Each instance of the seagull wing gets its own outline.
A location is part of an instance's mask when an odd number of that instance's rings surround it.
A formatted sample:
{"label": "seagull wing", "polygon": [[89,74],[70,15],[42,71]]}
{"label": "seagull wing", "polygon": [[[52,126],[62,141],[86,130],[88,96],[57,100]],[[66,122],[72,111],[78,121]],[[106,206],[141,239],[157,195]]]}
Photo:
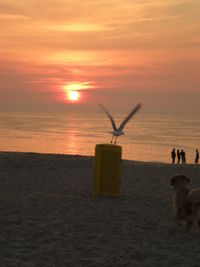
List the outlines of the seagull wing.
{"label": "seagull wing", "polygon": [[114,120],[108,110],[101,104],[99,104],[102,109],[106,114],[109,118],[112,124],[113,130],[117,130]]}
{"label": "seagull wing", "polygon": [[127,122],[128,122],[135,113],[139,110],[142,105],[140,104],[138,104],[129,114],[122,122],[119,128],[120,131],[122,131]]}

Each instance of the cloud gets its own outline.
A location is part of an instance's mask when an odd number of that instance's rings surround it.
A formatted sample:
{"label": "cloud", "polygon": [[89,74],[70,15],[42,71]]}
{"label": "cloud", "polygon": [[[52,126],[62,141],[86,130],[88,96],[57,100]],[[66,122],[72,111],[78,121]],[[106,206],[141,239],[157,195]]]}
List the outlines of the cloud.
{"label": "cloud", "polygon": [[119,92],[125,90],[130,92],[135,91],[149,92],[154,91],[169,92],[173,90],[180,91],[198,91],[200,82],[199,73],[200,18],[198,13],[200,2],[196,0],[157,0],[152,1],[142,0],[128,0],[124,2],[120,0],[88,0],[82,1],[78,0],[30,1],[22,0],[13,2],[13,0],[2,0],[0,4],[0,19],[1,23],[0,42],[0,54],[1,58],[0,67],[0,92],[4,95],[23,98],[23,94],[26,99],[32,95],[44,93],[43,101],[46,94],[57,95],[62,85],[73,82],[89,82],[93,84],[97,91],[115,90]]}
{"label": "cloud", "polygon": [[6,14],[6,13],[4,14],[0,13],[0,20],[29,20],[30,18],[26,16],[22,15],[14,14]]}

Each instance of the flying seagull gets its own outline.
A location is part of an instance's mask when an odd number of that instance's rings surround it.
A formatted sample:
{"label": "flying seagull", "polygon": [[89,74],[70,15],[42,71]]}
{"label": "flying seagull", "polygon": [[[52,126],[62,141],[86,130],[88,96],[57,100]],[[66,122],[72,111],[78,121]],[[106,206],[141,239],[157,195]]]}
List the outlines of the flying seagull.
{"label": "flying seagull", "polygon": [[[106,114],[109,118],[112,124],[113,131],[109,133],[113,134],[112,135],[111,143],[113,143],[113,141],[116,145],[116,141],[117,137],[121,135],[124,135],[123,130],[123,129],[128,121],[130,120],[135,113],[139,110],[142,105],[140,104],[137,105],[125,118],[122,122],[120,126],[118,127],[120,128],[117,128],[114,120],[108,110],[101,104],[99,104],[102,109]],[[115,139],[115,141],[113,140],[113,139]]]}

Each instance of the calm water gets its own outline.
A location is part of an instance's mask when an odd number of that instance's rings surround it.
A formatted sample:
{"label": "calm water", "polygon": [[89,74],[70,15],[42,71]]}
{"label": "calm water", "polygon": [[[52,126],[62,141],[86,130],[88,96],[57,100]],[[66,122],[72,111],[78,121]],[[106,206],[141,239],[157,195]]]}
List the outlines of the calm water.
{"label": "calm water", "polygon": [[[94,155],[95,145],[99,143],[109,143],[111,138],[109,133],[111,126],[110,122],[104,113],[97,113],[92,115],[88,114],[77,114],[73,113],[62,115],[22,114],[0,113],[0,151],[18,151],[50,153],[78,154],[85,155]],[[123,158],[133,160],[171,162],[170,153],[173,147],[178,148],[183,148],[186,152],[187,162],[194,163],[195,149],[200,147],[200,121],[198,117],[190,116],[175,116],[165,115],[159,116],[138,114],[126,125],[125,134],[118,139],[118,144],[123,146]],[[116,125],[119,125],[125,114],[119,115],[115,114]]]}

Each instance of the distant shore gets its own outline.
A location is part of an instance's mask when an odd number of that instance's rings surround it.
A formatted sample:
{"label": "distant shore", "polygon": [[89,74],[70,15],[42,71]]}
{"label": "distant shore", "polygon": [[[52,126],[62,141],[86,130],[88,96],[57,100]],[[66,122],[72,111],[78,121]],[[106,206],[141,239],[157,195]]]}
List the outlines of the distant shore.
{"label": "distant shore", "polygon": [[185,233],[183,229],[174,223],[172,212],[172,197],[173,191],[169,184],[169,179],[174,175],[180,173],[187,175],[191,178],[191,187],[200,186],[200,166],[192,164],[182,165],[173,165],[165,163],[129,161],[123,159],[121,178],[121,193],[119,198],[102,197],[92,198],[94,156],[26,153],[20,152],[0,152],[0,223],[1,227],[0,234],[0,266],[38,266],[92,266],[167,266],[197,266],[200,260],[199,251],[199,245],[200,231],[195,228],[189,233]]}

